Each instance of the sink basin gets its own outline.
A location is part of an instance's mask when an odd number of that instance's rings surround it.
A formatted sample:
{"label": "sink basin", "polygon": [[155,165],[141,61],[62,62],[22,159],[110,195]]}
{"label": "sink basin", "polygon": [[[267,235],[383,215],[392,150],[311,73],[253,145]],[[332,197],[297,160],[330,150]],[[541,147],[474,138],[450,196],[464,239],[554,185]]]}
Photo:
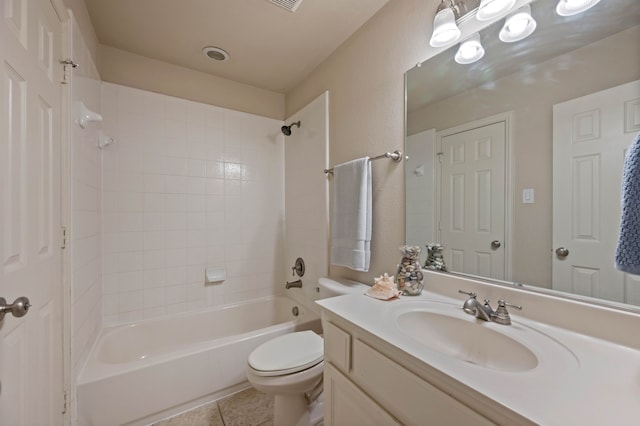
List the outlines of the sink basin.
{"label": "sink basin", "polygon": [[[402,332],[429,349],[464,362],[494,370],[509,372],[519,372],[531,370],[537,367],[539,362],[538,357],[526,346],[507,334],[514,331],[506,326],[477,320],[473,317],[467,316],[460,309],[453,306],[447,306],[446,309],[435,309],[413,310],[399,313],[396,317],[396,324]],[[496,327],[503,327],[502,331],[496,331]],[[445,311],[451,310],[450,314]]]}

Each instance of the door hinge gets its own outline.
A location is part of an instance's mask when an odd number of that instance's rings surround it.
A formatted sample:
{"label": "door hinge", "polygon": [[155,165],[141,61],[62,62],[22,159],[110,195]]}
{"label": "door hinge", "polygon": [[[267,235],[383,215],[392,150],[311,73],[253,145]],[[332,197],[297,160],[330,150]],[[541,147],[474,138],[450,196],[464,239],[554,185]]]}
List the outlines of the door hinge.
{"label": "door hinge", "polygon": [[65,389],[63,396],[63,403],[62,414],[66,414],[68,405],[68,393]]}
{"label": "door hinge", "polygon": [[61,228],[62,234],[62,239],[61,248],[66,250],[68,238],[69,232],[67,227],[66,226],[62,226]]}
{"label": "door hinge", "polygon": [[68,66],[70,66],[73,68],[77,68],[78,66],[79,65],[69,58],[65,59],[62,59],[58,62],[63,65],[63,78],[61,82],[63,84],[68,84],[69,80],[68,70]]}

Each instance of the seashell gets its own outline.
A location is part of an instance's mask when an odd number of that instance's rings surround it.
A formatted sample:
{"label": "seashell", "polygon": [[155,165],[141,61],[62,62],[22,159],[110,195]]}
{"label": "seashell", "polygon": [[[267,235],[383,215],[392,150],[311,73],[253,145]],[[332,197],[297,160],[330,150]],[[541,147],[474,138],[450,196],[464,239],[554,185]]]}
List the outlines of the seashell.
{"label": "seashell", "polygon": [[391,299],[399,296],[401,293],[397,288],[394,282],[394,276],[389,277],[388,273],[384,273],[383,275],[374,279],[374,285],[365,292],[368,296],[383,300]]}

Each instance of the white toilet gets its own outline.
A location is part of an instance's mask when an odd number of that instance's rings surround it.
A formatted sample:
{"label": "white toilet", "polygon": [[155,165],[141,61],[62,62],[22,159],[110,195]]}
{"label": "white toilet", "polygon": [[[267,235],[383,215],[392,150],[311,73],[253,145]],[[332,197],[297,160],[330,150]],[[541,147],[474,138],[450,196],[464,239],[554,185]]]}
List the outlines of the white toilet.
{"label": "white toilet", "polygon": [[[275,395],[274,424],[280,426],[312,426],[321,423],[323,418],[322,379],[324,366],[323,355],[324,346],[322,337],[312,331],[301,331],[280,336],[270,340],[259,346],[248,357],[247,378],[257,390]],[[324,298],[353,293],[363,294],[369,286],[349,280],[323,277],[318,281],[320,298]]]}

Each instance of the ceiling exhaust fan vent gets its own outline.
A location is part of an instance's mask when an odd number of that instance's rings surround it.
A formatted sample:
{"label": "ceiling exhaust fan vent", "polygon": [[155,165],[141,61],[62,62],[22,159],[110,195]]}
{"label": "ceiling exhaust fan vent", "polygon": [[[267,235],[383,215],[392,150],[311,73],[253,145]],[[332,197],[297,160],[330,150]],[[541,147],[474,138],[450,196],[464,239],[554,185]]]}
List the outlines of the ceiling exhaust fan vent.
{"label": "ceiling exhaust fan vent", "polygon": [[287,10],[291,12],[295,12],[296,10],[302,2],[302,0],[267,0],[270,2]]}

